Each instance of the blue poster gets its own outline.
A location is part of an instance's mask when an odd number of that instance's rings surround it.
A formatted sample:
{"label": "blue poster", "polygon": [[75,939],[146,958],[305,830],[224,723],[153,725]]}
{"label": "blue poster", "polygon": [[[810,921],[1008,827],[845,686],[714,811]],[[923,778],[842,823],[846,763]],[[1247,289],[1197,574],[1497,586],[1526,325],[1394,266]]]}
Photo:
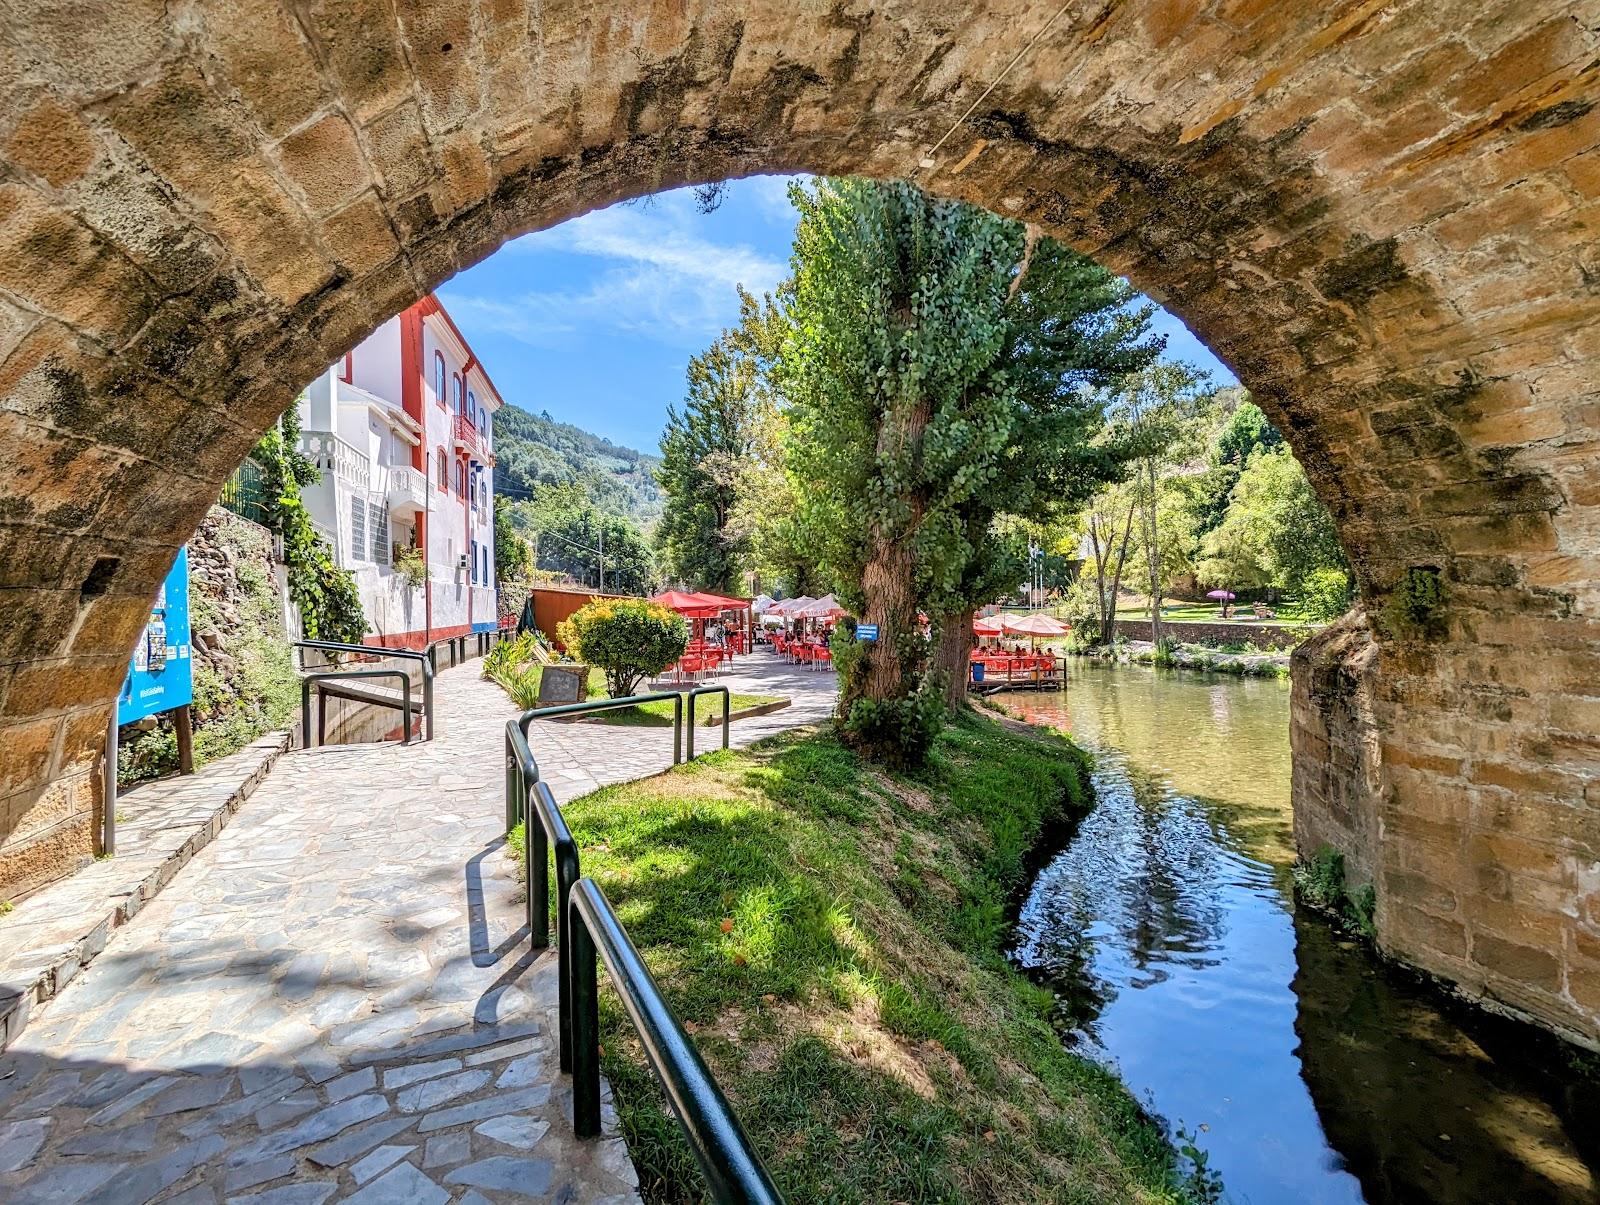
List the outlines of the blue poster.
{"label": "blue poster", "polygon": [[149,622],[140,635],[131,660],[129,673],[118,701],[117,723],[124,724],[191,703],[193,697],[188,589],[189,585],[187,546],[180,547],[174,565],[164,581],[152,607]]}
{"label": "blue poster", "polygon": [[858,624],[856,630],[857,641],[874,642],[879,639],[879,624]]}

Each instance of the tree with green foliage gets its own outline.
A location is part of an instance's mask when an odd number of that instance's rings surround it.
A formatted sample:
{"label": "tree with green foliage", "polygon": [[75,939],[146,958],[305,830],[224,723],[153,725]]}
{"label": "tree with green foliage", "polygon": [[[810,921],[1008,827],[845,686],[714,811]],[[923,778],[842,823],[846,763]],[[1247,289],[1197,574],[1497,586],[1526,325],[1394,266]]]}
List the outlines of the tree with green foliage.
{"label": "tree with green foliage", "polygon": [[790,464],[809,540],[843,600],[881,635],[875,644],[836,641],[841,718],[850,741],[869,755],[900,764],[919,760],[941,723],[947,697],[917,617],[922,608],[953,636],[938,661],[960,654],[962,680],[973,605],[1020,578],[1021,543],[996,535],[995,520],[1005,514],[1027,517],[1086,496],[1121,467],[1113,451],[1092,441],[1102,414],[1086,384],[1100,385],[1147,362],[1154,350],[1138,345],[1146,314],[1128,310],[1126,288],[1078,255],[986,211],[929,196],[907,183],[841,179],[790,190],[799,212],[786,343],[777,365],[779,387],[794,409]]}
{"label": "tree with green foliage", "polygon": [[662,439],[663,460],[658,476],[666,503],[657,531],[657,544],[669,576],[693,588],[726,594],[736,592],[749,545],[744,532],[733,522],[750,461],[756,382],[756,369],[748,358],[740,355],[725,332],[705,351],[690,359],[687,372],[687,392],[683,409],[669,408],[667,427]]}
{"label": "tree with green foliage", "polygon": [[1171,497],[1172,489],[1162,487],[1170,469],[1195,451],[1205,402],[1197,390],[1203,378],[1188,365],[1166,361],[1125,376],[1114,391],[1109,407],[1112,435],[1131,458],[1129,503],[1139,514],[1137,545],[1148,585],[1153,641],[1159,645],[1162,639],[1160,605],[1171,570],[1187,561],[1187,538],[1180,540],[1170,509],[1164,533],[1161,518],[1163,496]]}
{"label": "tree with green foliage", "polygon": [[1269,586],[1298,595],[1310,574],[1321,569],[1349,570],[1331,515],[1312,489],[1303,470],[1286,445],[1253,450],[1233,488],[1223,522],[1205,537],[1197,572],[1204,583],[1235,589]]}
{"label": "tree with green foliage", "polygon": [[[1131,287],[1088,258],[1053,240],[985,213],[1011,240],[1017,260],[995,264],[1002,277],[986,286],[1004,285],[995,319],[1003,331],[1000,345],[986,367],[980,388],[1008,400],[1009,435],[990,458],[988,484],[955,509],[964,532],[965,554],[961,572],[930,606],[939,634],[937,661],[952,706],[965,698],[974,610],[1025,571],[1023,531],[1059,526],[1079,512],[1099,488],[1122,475],[1128,451],[1116,438],[1105,438],[1103,396],[1132,374],[1147,370],[1161,352],[1163,341],[1147,337],[1150,306],[1134,306]],[[1029,527],[997,522],[1006,515],[1028,521]]]}
{"label": "tree with green foliage", "polygon": [[[1196,480],[1191,507],[1193,511],[1198,535],[1204,537],[1221,523],[1227,511],[1230,495],[1251,454],[1259,448],[1270,449],[1283,445],[1282,436],[1242,389],[1236,388],[1217,392],[1212,398],[1211,412],[1221,419],[1209,442],[1208,470]],[[1231,400],[1242,396],[1244,400],[1228,409]]]}
{"label": "tree with green foliage", "polygon": [[332,551],[316,530],[301,496],[302,488],[319,480],[318,468],[299,450],[300,428],[297,407],[292,405],[261,438],[250,456],[261,466],[267,509],[266,525],[282,538],[290,596],[298,611],[304,638],[358,644],[368,629],[354,576],[335,563]]}
{"label": "tree with green foliage", "polygon": [[566,576],[598,590],[602,555],[606,592],[646,594],[656,581],[655,564],[648,539],[639,528],[624,516],[598,508],[591,500],[587,486],[577,482],[537,486],[527,498],[512,501],[505,512],[512,531],[532,545],[528,575],[538,572]]}
{"label": "tree with green foliage", "polygon": [[632,694],[640,679],[660,673],[682,656],[688,643],[688,624],[677,612],[643,599],[602,599],[591,602],[558,625],[557,635],[571,656],[604,672],[610,697],[618,699]]}
{"label": "tree with green foliage", "polygon": [[532,553],[527,541],[517,532],[513,516],[514,505],[511,499],[503,494],[496,494],[495,499],[494,554],[497,581],[522,581],[532,567]]}
{"label": "tree with green foliage", "polygon": [[724,334],[729,345],[753,372],[748,449],[730,528],[748,548],[748,565],[762,585],[751,589],[782,589],[790,596],[828,594],[834,587],[820,572],[806,538],[795,481],[787,470],[790,423],[787,407],[776,386],[776,365],[789,330],[785,304],[791,290],[786,281],[776,293],[759,299],[739,288],[741,322]]}

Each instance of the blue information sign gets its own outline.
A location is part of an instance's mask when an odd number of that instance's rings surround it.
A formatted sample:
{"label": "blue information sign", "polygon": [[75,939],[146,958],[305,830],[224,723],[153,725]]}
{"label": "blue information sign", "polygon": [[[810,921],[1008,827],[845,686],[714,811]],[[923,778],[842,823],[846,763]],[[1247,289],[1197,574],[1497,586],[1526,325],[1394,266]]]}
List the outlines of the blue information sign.
{"label": "blue information sign", "polygon": [[879,637],[879,624],[858,624],[856,628],[856,636],[859,641],[877,641]]}
{"label": "blue information sign", "polygon": [[127,678],[118,701],[117,723],[128,724],[154,714],[191,703],[193,697],[188,588],[189,582],[187,548],[181,547],[151,609],[150,620],[136,644]]}

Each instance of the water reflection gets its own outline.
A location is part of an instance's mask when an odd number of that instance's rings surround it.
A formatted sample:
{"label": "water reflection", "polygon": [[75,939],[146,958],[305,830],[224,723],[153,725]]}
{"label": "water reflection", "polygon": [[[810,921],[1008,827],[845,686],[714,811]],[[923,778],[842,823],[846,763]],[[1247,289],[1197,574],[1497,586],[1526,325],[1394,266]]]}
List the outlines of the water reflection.
{"label": "water reflection", "polygon": [[1233,1200],[1244,1202],[1586,1201],[1600,1199],[1592,1169],[1600,1166],[1599,1095],[1566,1067],[1566,1053],[1476,1013],[1452,1009],[1292,907],[1286,684],[1076,662],[1064,693],[1006,696],[1010,709],[1067,730],[1098,752],[1098,804],[1067,848],[1041,871],[1019,917],[1015,956],[1057,987],[1061,1021],[1070,1039],[1117,1066],[1131,1087],[1166,1118],[1197,1133]]}

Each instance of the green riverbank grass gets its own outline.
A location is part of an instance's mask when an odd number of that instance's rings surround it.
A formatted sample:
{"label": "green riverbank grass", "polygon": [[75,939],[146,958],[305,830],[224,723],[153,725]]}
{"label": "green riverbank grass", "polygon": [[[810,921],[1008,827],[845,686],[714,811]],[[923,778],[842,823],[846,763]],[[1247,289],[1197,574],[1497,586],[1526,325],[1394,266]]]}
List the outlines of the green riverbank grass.
{"label": "green riverbank grass", "polygon": [[[1066,1051],[1048,1021],[1053,1000],[1004,959],[1011,903],[1027,884],[1030,853],[1090,807],[1086,756],[1065,740],[968,714],[941,735],[930,767],[913,778],[868,769],[828,734],[788,734],[742,752],[716,753],[653,779],[597,792],[565,807],[586,871],[599,882],[724,1088],[789,1201],[1169,1201],[1187,1195],[1164,1136],[1111,1073]],[[605,1068],[646,1197],[658,1201],[700,1200],[703,1184],[613,993],[607,986],[602,1018]]]}

